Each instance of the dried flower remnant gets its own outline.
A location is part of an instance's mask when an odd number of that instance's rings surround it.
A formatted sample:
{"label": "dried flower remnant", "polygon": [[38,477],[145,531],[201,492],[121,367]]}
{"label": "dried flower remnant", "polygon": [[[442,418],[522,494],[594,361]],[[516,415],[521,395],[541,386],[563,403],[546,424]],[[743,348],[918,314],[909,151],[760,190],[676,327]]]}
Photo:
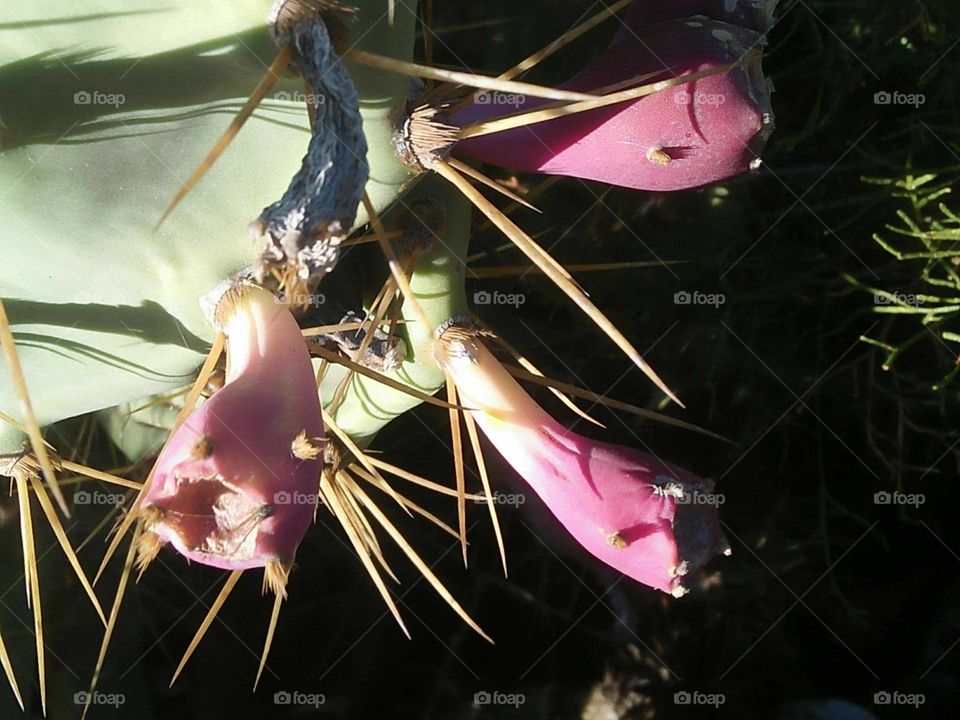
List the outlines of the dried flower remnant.
{"label": "dried flower remnant", "polygon": [[339,255],[339,246],[352,228],[369,173],[366,157],[367,150],[356,88],[334,47],[338,13],[343,14],[343,8],[336,3],[324,2],[314,3],[278,0],[269,17],[275,42],[282,47],[290,44],[296,51],[292,63],[301,73],[314,99],[311,104],[313,134],[301,166],[281,198],[263,210],[253,227],[258,237],[266,235],[266,245],[256,263],[257,278],[261,282],[274,273],[287,279],[286,286],[318,280],[333,268]]}
{"label": "dried flower remnant", "polygon": [[462,406],[473,416],[491,442],[545,503],[552,513],[582,547],[609,566],[646,585],[677,596],[685,594],[684,577],[720,553],[729,554],[729,547],[719,525],[716,504],[695,502],[712,491],[712,483],[640,451],[583,437],[565,428],[542,409],[493,356],[474,331],[461,325],[449,324],[438,329],[437,359],[455,381]]}
{"label": "dried flower remnant", "polygon": [[190,560],[229,570],[266,567],[282,586],[298,545],[312,521],[316,505],[322,461],[323,422],[310,358],[293,315],[272,294],[258,287],[240,284],[227,291],[217,304],[215,323],[226,337],[227,365],[225,384],[177,428],[157,461],[152,483],[143,501],[145,529],[140,542],[140,564],[143,568],[167,541]]}

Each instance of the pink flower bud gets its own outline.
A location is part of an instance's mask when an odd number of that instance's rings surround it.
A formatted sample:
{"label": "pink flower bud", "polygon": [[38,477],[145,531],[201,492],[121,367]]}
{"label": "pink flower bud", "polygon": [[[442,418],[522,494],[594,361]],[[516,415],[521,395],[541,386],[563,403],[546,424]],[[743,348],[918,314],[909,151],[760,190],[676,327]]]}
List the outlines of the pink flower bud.
{"label": "pink flower bud", "polygon": [[462,405],[472,414],[490,441],[531,487],[559,521],[581,546],[607,565],[644,584],[678,596],[684,594],[683,577],[719,553],[729,554],[729,547],[720,528],[712,483],[638,450],[589,439],[568,430],[546,413],[519,385],[472,332],[456,325],[445,328],[438,339],[438,360],[455,381]]}
{"label": "pink flower bud", "polygon": [[239,285],[228,291],[217,305],[216,323],[226,335],[227,369],[225,383],[175,431],[157,461],[151,485],[142,503],[147,529],[141,549],[141,566],[149,562],[164,542],[170,542],[186,559],[229,570],[264,567],[273,562],[288,570],[300,542],[312,520],[317,500],[323,453],[317,441],[323,436],[322,416],[311,361],[295,318],[272,294],[258,287]]}
{"label": "pink flower bud", "polygon": [[[687,189],[728,179],[758,166],[760,153],[773,127],[769,82],[763,77],[761,64],[763,36],[752,30],[702,16],[641,27],[614,42],[597,61],[561,87],[582,92],[598,92],[617,83],[647,84],[724,66],[745,57],[744,63],[731,70],[631,100],[509,130],[468,138],[457,142],[454,152],[485,162],[525,171],[580,177],[639,190],[668,191]],[[447,122],[463,127],[476,122],[533,110],[550,101],[522,96],[508,98],[511,103],[499,102],[501,93],[477,93],[472,104],[453,113]]]}

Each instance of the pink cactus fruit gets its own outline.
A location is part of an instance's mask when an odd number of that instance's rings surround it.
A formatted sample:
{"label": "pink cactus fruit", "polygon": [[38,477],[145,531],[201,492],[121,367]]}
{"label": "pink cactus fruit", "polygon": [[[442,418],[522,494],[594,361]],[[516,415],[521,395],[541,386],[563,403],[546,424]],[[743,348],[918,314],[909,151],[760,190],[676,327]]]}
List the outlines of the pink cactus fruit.
{"label": "pink cactus fruit", "polygon": [[152,482],[142,503],[146,526],[141,541],[140,564],[143,568],[168,541],[186,558],[207,565],[230,570],[260,567],[281,571],[284,583],[296,551],[314,516],[322,467],[323,423],[312,365],[299,328],[290,311],[269,292],[251,285],[237,285],[225,293],[216,306],[216,323],[226,336],[227,367],[224,385],[190,415],[173,434],[156,462]]}
{"label": "pink cactus fruit", "polygon": [[452,324],[440,330],[437,359],[455,381],[462,405],[473,415],[489,440],[542,500],[557,519],[581,546],[607,565],[648,586],[676,596],[684,595],[683,577],[718,554],[729,554],[729,547],[720,527],[711,483],[643,452],[586,438],[567,429],[545,412],[503,367],[470,329]]}
{"label": "pink cactus fruit", "polygon": [[[742,63],[731,70],[620,103],[499,132],[463,139],[456,144],[453,152],[488,163],[525,171],[578,177],[639,190],[674,191],[702,186],[734,177],[759,166],[759,156],[774,126],[770,101],[771,85],[761,72],[763,36],[753,30],[700,16],[641,27],[608,48],[596,61],[562,87],[566,89],[603,94],[606,88],[624,83],[646,84],[718,68],[742,59]],[[522,96],[512,99],[515,105],[503,104],[501,94],[477,93],[471,104],[451,113],[445,121],[460,127],[541,107],[551,101]]]}

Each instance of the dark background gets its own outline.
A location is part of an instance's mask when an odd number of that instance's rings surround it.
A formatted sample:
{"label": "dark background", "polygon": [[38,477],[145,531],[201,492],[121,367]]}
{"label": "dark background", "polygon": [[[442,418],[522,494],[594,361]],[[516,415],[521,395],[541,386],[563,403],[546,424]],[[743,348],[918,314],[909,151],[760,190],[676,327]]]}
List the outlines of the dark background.
{"label": "dark background", "polygon": [[[852,281],[894,292],[918,292],[924,263],[895,260],[872,239],[904,210],[921,225],[939,213],[934,202],[918,213],[891,182],[930,172],[946,188],[960,175],[958,92],[960,7],[951,1],[789,2],[782,3],[765,64],[774,81],[777,124],[759,172],[721,187],[670,195],[637,193],[566,179],[537,198],[542,217],[522,210],[514,218],[565,263],[671,259],[685,264],[582,275],[579,280],[685,401],[687,411],[667,411],[729,437],[731,444],[595,408],[609,440],[631,444],[636,433],[660,455],[717,481],[734,556],[715,560],[680,601],[617,577],[569,546],[528,492],[523,508],[501,507],[511,576],[504,580],[485,509],[471,506],[470,571],[464,571],[455,541],[425,523],[393,517],[465,608],[497,642],[490,646],[462,624],[397,552],[394,564],[403,582],[395,591],[413,641],[393,622],[335,522],[325,516],[301,547],[265,675],[256,694],[250,694],[271,606],[256,577],[244,577],[177,683],[168,690],[169,679],[224,576],[165,552],[127,596],[100,689],[127,695],[122,709],[96,708],[90,717],[573,718],[849,718],[816,714],[804,702],[838,698],[862,706],[880,718],[951,717],[960,707],[960,541],[955,530],[958,447],[956,386],[933,389],[957,364],[957,348],[924,329],[918,317],[876,314],[873,294]],[[525,293],[523,308],[483,307],[481,317],[549,374],[651,409],[657,398],[649,382],[544,279],[476,281],[467,289]],[[495,74],[602,7],[591,3],[493,0],[435,4],[436,62]],[[54,717],[74,715],[71,693],[86,688],[102,631],[65,565],[51,555],[46,584],[50,684]],[[446,483],[452,476],[446,413],[422,407],[388,426],[374,445],[392,461]],[[559,83],[593,58],[615,29],[611,23],[594,31],[529,75],[531,81]],[[480,265],[517,264],[518,253],[495,251],[505,240],[478,220],[472,249],[493,251]],[[3,625],[19,669],[32,664],[29,614],[17,609],[27,626]],[[873,95],[882,90],[925,93],[921,108],[875,106]],[[673,294],[682,290],[724,294],[720,308],[674,305]],[[492,478],[502,492],[522,491],[509,467],[488,447]],[[925,694],[924,708],[873,705],[878,691]],[[275,691],[324,694],[319,709],[273,704]],[[923,493],[919,508],[876,505],[875,492]],[[678,691],[724,694],[719,708],[676,705]],[[918,335],[886,372],[886,352],[859,340],[863,335],[895,345]],[[476,692],[523,694],[523,706],[475,705]],[[16,543],[15,501],[2,499],[3,543]],[[414,492],[415,497],[454,523],[454,504]],[[94,569],[103,547],[99,536],[80,555]],[[99,522],[92,510],[70,534],[79,540]],[[22,583],[3,599],[14,610],[22,606]],[[571,416],[539,391],[537,396],[560,418]],[[107,455],[102,438],[93,437],[89,456]],[[518,181],[534,188],[542,179],[523,175]],[[75,438],[80,422],[57,430]]]}

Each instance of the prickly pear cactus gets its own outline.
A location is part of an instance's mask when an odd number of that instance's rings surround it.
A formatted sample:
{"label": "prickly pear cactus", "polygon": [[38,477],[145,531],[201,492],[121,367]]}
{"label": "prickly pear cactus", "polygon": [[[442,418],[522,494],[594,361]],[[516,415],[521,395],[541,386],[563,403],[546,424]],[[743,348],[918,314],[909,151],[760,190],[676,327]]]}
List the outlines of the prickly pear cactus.
{"label": "prickly pear cactus", "polygon": [[[540,271],[673,401],[678,398],[564,267],[483,193],[498,192],[520,206],[529,203],[463,159],[596,180],[631,189],[680,190],[697,187],[752,170],[773,125],[755,15],[775,2],[726,3],[719,19],[681,19],[679,7],[653,27],[636,0],[629,37],[616,37],[584,77],[558,88],[516,80],[536,58],[549,54],[627,6],[618,2],[498,78],[413,62],[417,7],[390,0],[211,0],[174,0],[158,8],[130,9],[122,0],[94,0],[77,16],[62,16],[53,0],[12,8],[0,29],[0,190],[9,220],[0,226],[0,347],[0,472],[16,485],[24,565],[34,622],[41,706],[46,712],[45,648],[31,505],[35,496],[77,578],[106,626],[85,706],[90,707],[129,578],[168,551],[230,574],[174,675],[175,680],[243,572],[260,572],[275,601],[258,672],[263,671],[291,574],[321,507],[335,519],[401,629],[408,630],[381,573],[395,577],[380,550],[380,534],[389,538],[454,612],[482,638],[490,639],[364,488],[372,486],[455,537],[467,564],[467,499],[485,504],[506,574],[507,557],[479,432],[495,445],[570,537],[602,565],[676,597],[688,591],[684,582],[729,546],[720,527],[712,482],[648,453],[579,435],[544,410],[518,383],[544,384],[584,418],[568,394],[648,418],[658,414],[545,377],[469,311],[464,289],[473,207],[499,230]],[[130,538],[109,621],[59,518],[71,511],[56,476],[61,470],[132,490],[101,564],[100,573]],[[366,451],[384,425],[425,401],[448,412],[455,467],[452,486],[427,480]],[[77,462],[44,441],[42,427],[90,413],[133,464],[124,478]],[[386,475],[456,499],[457,530],[394,488]],[[471,445],[481,487],[467,490],[464,439]],[[488,93],[508,92],[526,111],[503,113]],[[0,635],[0,664],[21,707],[23,701]],[[723,102],[689,105],[693,84]],[[381,251],[347,259],[349,250],[368,241]]]}
{"label": "prickly pear cactus", "polygon": [[[157,228],[165,207],[257,85],[276,52],[265,22],[266,4],[260,0],[218,0],[205,4],[176,0],[156,10],[134,10],[119,0],[101,0],[84,5],[84,15],[63,18],[60,2],[36,2],[10,9],[14,20],[0,25],[0,117],[5,125],[0,153],[0,179],[7,220],[0,229],[0,255],[4,260],[0,294],[5,300],[37,416],[42,425],[188,385],[213,339],[197,300],[220,282],[252,264],[256,250],[247,225],[280,196],[300,163],[311,134],[302,81],[292,76],[281,78],[196,190]],[[349,65],[359,95],[370,168],[366,190],[378,211],[385,208],[410,179],[410,171],[398,161],[392,145],[393,119],[410,94],[411,79]],[[415,13],[401,6],[388,18],[385,1],[365,1],[346,28],[351,46],[406,60],[412,54]],[[15,408],[17,404],[6,366],[0,368],[0,408]],[[0,428],[0,454],[18,449],[23,438],[7,424]],[[355,225],[368,220],[360,206]]]}

